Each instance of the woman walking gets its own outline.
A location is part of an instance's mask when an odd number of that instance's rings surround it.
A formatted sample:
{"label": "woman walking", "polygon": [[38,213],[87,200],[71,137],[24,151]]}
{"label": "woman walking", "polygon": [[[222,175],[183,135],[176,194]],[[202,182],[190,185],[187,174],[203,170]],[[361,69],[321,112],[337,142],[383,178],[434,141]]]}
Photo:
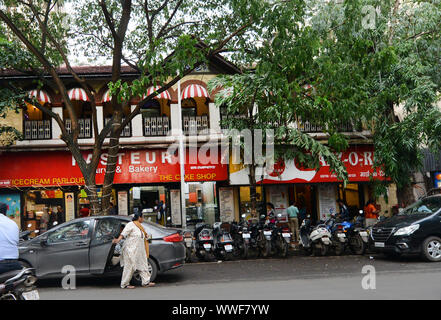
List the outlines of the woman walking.
{"label": "woman walking", "polygon": [[132,289],[136,287],[129,285],[135,271],[139,271],[142,281],[142,286],[147,287],[145,286],[151,287],[156,284],[150,281],[151,274],[148,269],[149,265],[148,261],[149,253],[148,239],[151,237],[146,232],[142,225],[143,219],[141,213],[136,213],[131,222],[126,225],[118,239],[114,239],[113,243],[118,244],[124,237],[125,241],[123,242],[120,264],[123,268],[123,271],[121,283],[121,288]]}

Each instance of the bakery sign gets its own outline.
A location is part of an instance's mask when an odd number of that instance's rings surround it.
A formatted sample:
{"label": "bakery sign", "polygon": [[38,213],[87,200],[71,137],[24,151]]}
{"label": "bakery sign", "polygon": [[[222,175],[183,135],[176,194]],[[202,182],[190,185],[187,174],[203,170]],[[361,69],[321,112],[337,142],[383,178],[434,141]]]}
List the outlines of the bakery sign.
{"label": "bakery sign", "polygon": [[[330,165],[320,158],[321,166],[319,170],[309,169],[303,168],[293,160],[286,161],[280,160],[275,163],[273,169],[269,172],[263,168],[257,168],[256,173],[256,182],[266,184],[291,183],[325,183],[340,182],[337,178],[336,174],[330,172]],[[373,146],[353,146],[338,155],[344,164],[348,173],[349,182],[365,182],[373,179],[386,180],[384,172],[378,169],[374,170],[373,166],[374,152]],[[230,165],[230,184],[235,185],[249,185],[248,168],[242,165]]]}
{"label": "bakery sign", "polygon": [[[53,152],[29,152],[5,153],[0,156],[0,187],[64,186],[73,185],[84,185],[84,179],[76,161],[68,151],[55,151]],[[115,157],[116,165],[114,184],[132,184],[155,183],[180,182],[180,166],[176,153],[171,154],[165,149],[144,149],[140,150],[123,150]],[[228,173],[227,164],[221,164],[220,158],[213,162],[209,155],[200,154],[194,162],[185,164],[185,178],[186,182],[209,181],[220,181],[228,179]],[[103,152],[96,173],[96,181],[98,185],[103,183],[109,156]],[[86,161],[90,161],[92,157],[91,152],[83,152],[83,156]]]}

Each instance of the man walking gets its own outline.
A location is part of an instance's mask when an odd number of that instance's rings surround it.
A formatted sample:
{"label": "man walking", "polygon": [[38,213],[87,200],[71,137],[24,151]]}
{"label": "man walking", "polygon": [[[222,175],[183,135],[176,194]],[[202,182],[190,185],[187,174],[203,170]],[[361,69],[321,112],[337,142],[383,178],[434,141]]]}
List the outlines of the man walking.
{"label": "man walking", "polygon": [[18,249],[19,237],[19,229],[16,223],[10,219],[6,215],[7,209],[7,205],[4,203],[0,203],[0,274],[5,273],[9,271],[21,269],[22,267],[18,261],[19,253]]}
{"label": "man walking", "polygon": [[294,202],[291,202],[290,205],[287,210],[289,221],[289,225],[294,238],[297,243],[299,240],[299,227],[298,218],[299,210],[294,204]]}

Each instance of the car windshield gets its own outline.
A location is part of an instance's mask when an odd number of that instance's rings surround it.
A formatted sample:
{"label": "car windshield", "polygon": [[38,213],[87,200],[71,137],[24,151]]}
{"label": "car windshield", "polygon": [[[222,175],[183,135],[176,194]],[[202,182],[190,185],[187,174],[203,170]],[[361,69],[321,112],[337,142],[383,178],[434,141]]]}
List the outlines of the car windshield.
{"label": "car windshield", "polygon": [[403,210],[399,215],[412,215],[416,214],[423,215],[430,215],[437,212],[437,211],[441,209],[441,197],[429,197],[420,200],[411,205]]}

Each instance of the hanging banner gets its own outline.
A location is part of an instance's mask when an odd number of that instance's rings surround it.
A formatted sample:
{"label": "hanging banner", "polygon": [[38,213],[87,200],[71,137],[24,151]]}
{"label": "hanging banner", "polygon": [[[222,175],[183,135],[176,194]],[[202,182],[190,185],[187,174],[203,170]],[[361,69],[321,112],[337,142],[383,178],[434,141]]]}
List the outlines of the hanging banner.
{"label": "hanging banner", "polygon": [[329,218],[333,214],[337,212],[337,206],[336,202],[337,192],[337,186],[334,184],[329,184],[327,185],[319,185],[318,188],[319,204],[319,208],[320,220],[325,220]]}
{"label": "hanging banner", "polygon": [[118,215],[128,215],[128,195],[126,191],[118,191]]}
{"label": "hanging banner", "polygon": [[74,193],[65,193],[65,212],[66,222],[71,220],[75,219],[75,208],[74,197]]}
{"label": "hanging banner", "polygon": [[[267,172],[261,168],[256,168],[256,180],[258,183],[269,184],[306,183],[320,183],[339,182],[336,175],[330,172],[330,166],[322,159],[320,159],[321,168],[318,170],[302,168],[294,160],[286,161],[279,161],[275,163],[273,172]],[[363,146],[352,146],[347,150],[338,155],[346,167],[348,174],[349,182],[369,182],[372,175],[373,179],[386,180],[384,172],[380,170],[374,171],[373,168],[374,150],[372,145],[367,145]],[[248,168],[241,165],[230,164],[230,185],[245,185],[249,184]]]}
{"label": "hanging banner", "polygon": [[223,222],[233,222],[235,217],[234,212],[235,212],[234,207],[234,197],[233,188],[227,188],[221,187],[223,188],[219,188],[219,201],[220,221]]}
{"label": "hanging banner", "polygon": [[[84,185],[84,179],[76,162],[69,152],[61,151],[57,152],[11,152],[2,154],[0,158],[0,187],[26,187]],[[169,154],[166,149],[146,149],[144,150],[124,150],[119,153],[116,159],[117,163],[114,180],[114,184],[155,183],[180,182],[180,167],[177,154]],[[221,164],[220,155],[214,155],[213,159],[208,155],[202,152],[191,164],[189,157],[185,165],[185,178],[186,182],[210,181],[220,181],[228,179],[227,164]],[[102,154],[100,163],[96,172],[96,179],[98,185],[103,183],[107,162],[108,154]],[[92,153],[83,151],[83,157],[89,162],[92,158]]]}
{"label": "hanging banner", "polygon": [[274,206],[276,215],[280,214],[283,216],[278,220],[281,222],[288,222],[287,210],[288,206],[288,188],[286,185],[285,187],[281,186],[271,186],[267,189],[269,189],[269,197],[270,201]]}
{"label": "hanging banner", "polygon": [[171,214],[172,224],[175,225],[182,225],[181,201],[181,197],[179,188],[175,190],[170,190],[170,202]]}

